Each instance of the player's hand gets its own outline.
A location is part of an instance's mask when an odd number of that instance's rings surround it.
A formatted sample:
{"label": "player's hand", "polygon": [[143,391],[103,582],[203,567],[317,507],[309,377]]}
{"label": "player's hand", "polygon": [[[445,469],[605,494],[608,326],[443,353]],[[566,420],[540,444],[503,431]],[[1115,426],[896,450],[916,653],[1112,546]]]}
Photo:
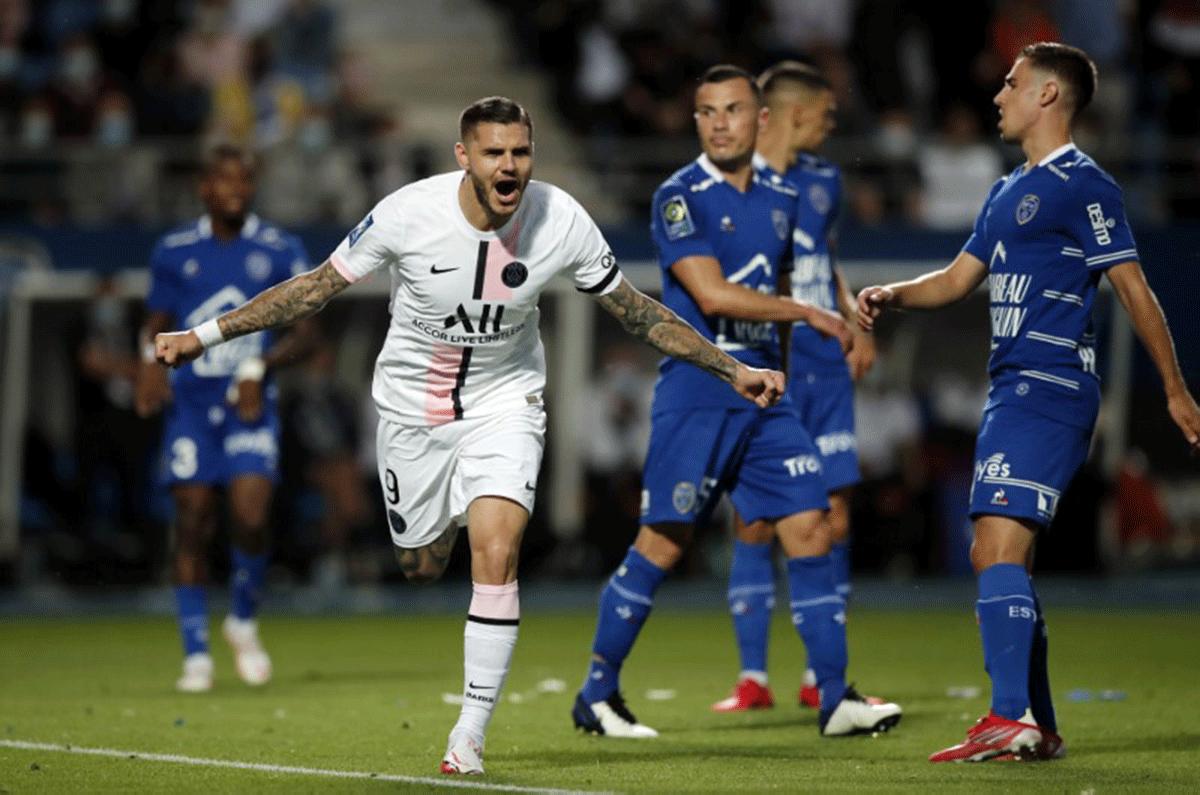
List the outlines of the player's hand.
{"label": "player's hand", "polygon": [[845,355],[853,381],[857,382],[874,365],[877,354],[874,338],[871,333],[859,331],[855,335],[855,343],[852,350]]}
{"label": "player's hand", "polygon": [[872,286],[863,289],[858,295],[857,304],[857,318],[859,327],[864,331],[872,331],[875,318],[879,316],[882,312],[894,299],[894,291],[889,288],[880,286]]}
{"label": "player's hand", "polygon": [[164,403],[169,402],[172,397],[167,371],[156,362],[142,361],[138,367],[135,388],[135,411],[141,418],[148,418],[160,411]]}
{"label": "player's hand", "polygon": [[735,376],[732,386],[742,397],[755,403],[762,408],[768,408],[775,405],[783,394],[786,387],[786,382],[783,373],[773,370],[754,368],[739,364]]}
{"label": "player's hand", "polygon": [[823,336],[836,338],[841,345],[843,354],[847,354],[854,349],[855,342],[853,330],[843,317],[835,313],[816,306],[809,305],[805,320],[809,326]]}
{"label": "player's hand", "polygon": [[193,331],[189,331],[160,333],[155,336],[155,355],[158,363],[170,367],[177,368],[197,358],[202,354],[204,349],[196,335]]}
{"label": "player's hand", "polygon": [[1168,396],[1168,410],[1175,422],[1179,427],[1188,443],[1192,454],[1200,454],[1200,409],[1190,393],[1185,389],[1177,393]]}

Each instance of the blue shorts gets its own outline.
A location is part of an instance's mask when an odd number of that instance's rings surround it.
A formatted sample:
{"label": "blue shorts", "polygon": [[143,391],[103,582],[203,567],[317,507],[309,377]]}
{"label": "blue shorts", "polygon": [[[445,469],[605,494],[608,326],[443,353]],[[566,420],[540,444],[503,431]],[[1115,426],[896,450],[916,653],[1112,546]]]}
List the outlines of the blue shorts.
{"label": "blue shorts", "polygon": [[788,391],[802,424],[815,444],[821,457],[824,479],[829,492],[857,484],[861,479],[858,454],[858,443],[855,431],[854,396],[854,384],[848,374],[838,376],[828,376],[796,374],[789,380]]}
{"label": "blue shorts", "polygon": [[276,482],[278,478],[280,423],[275,400],[265,398],[263,415],[254,423],[244,423],[238,416],[236,409],[219,399],[209,402],[189,402],[177,399],[168,412],[164,430],[162,466],[165,483],[225,483],[237,476],[251,474],[263,475]]}
{"label": "blue shorts", "polygon": [[1000,404],[985,411],[976,443],[975,463],[970,500],[971,519],[987,514],[1030,520],[1044,528],[1052,522],[1061,496],[1087,458],[1092,430],[1066,425],[1020,408]]}
{"label": "blue shorts", "polygon": [[812,509],[828,509],[827,491],[822,476],[819,456],[793,409],[778,407],[766,410],[699,409],[655,414],[643,478],[641,522],[648,524],[672,522],[705,523],[723,493],[727,493],[740,516],[749,523],[764,518],[780,518]]}

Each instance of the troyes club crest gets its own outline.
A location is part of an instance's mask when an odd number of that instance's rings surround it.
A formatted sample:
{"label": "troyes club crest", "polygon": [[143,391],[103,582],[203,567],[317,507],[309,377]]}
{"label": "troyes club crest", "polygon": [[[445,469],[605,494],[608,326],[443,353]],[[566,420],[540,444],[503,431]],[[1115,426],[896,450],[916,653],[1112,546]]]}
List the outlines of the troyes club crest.
{"label": "troyes club crest", "polygon": [[1039,196],[1032,194],[1027,194],[1021,199],[1016,208],[1015,215],[1016,220],[1019,225],[1024,225],[1032,219],[1037,211],[1040,203]]}

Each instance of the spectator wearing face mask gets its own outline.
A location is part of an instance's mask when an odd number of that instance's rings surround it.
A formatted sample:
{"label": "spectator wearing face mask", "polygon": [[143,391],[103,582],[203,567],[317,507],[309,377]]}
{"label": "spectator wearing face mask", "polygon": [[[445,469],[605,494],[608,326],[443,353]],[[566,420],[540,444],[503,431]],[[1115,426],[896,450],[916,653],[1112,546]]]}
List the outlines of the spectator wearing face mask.
{"label": "spectator wearing face mask", "polygon": [[54,113],[54,133],[61,140],[81,140],[90,138],[95,132],[100,98],[107,92],[121,88],[119,81],[105,71],[93,41],[87,34],[79,33],[66,38],[57,58],[54,77],[50,85],[48,94]]}

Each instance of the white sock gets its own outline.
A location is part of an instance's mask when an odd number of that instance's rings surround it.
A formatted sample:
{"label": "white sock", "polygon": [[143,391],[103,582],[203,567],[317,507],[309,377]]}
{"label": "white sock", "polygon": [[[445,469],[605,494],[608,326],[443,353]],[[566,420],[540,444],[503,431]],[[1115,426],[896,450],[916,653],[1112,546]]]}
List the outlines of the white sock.
{"label": "white sock", "polygon": [[462,708],[454,732],[466,731],[482,740],[495,708],[501,697],[504,684],[509,671],[518,633],[519,615],[518,585],[515,581],[504,586],[473,584],[473,596],[464,630],[464,687]]}

